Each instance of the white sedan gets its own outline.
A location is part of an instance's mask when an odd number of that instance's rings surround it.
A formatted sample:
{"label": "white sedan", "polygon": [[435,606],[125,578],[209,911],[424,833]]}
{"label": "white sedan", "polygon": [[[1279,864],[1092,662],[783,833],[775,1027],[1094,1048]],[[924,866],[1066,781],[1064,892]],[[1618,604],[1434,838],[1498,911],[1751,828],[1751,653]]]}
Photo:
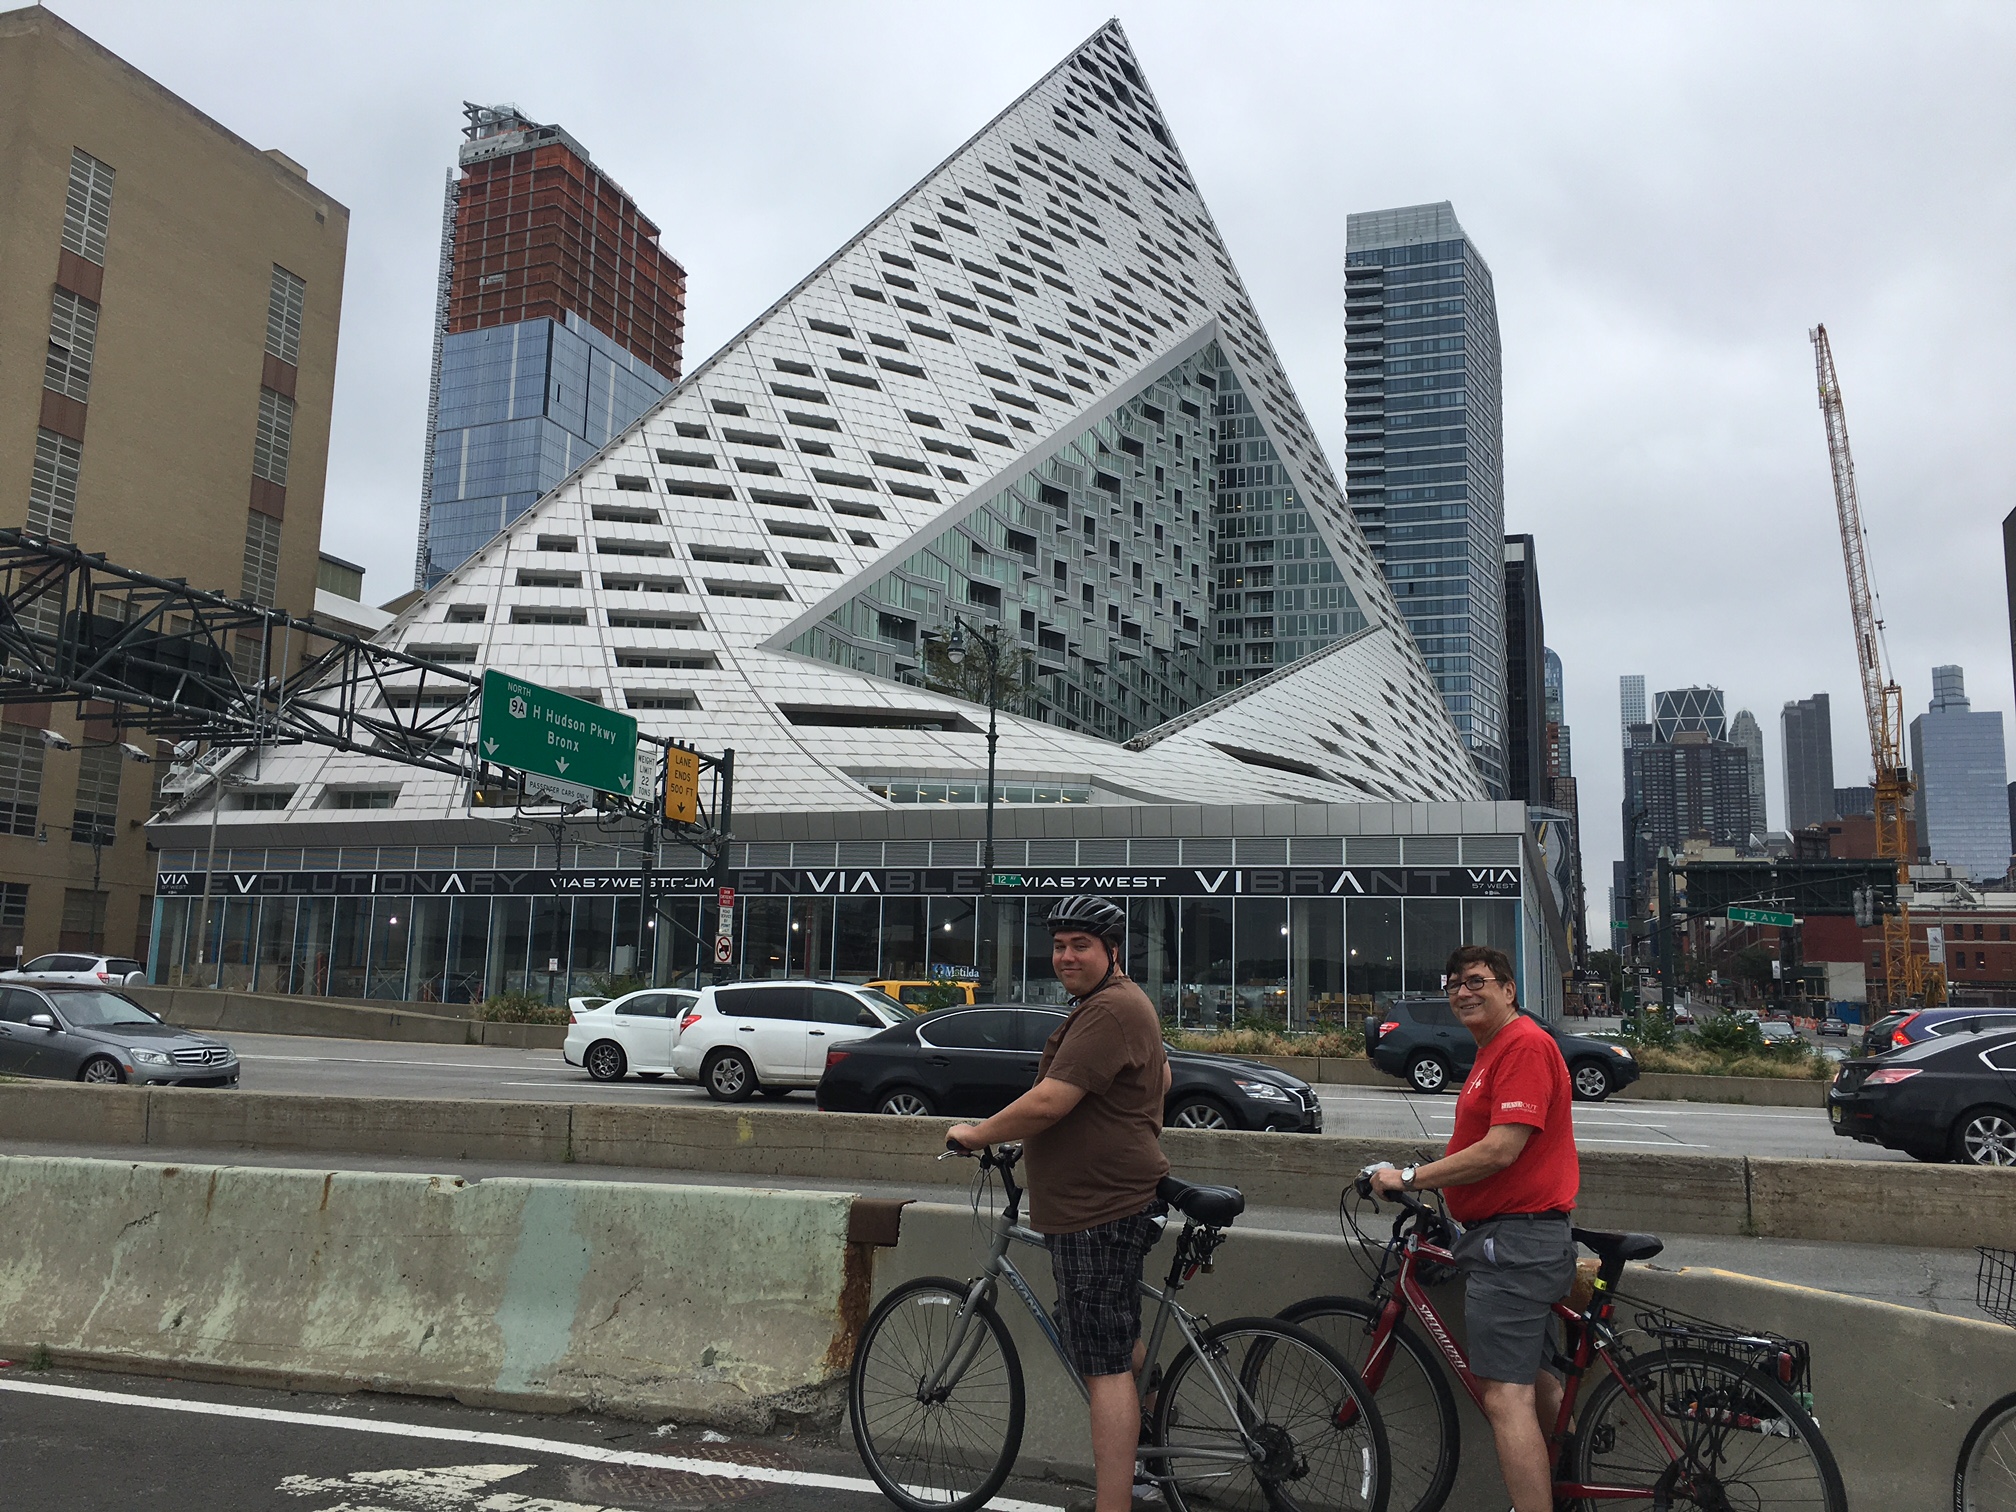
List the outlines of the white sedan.
{"label": "white sedan", "polygon": [[632,1074],[653,1081],[671,1072],[671,1051],[678,1038],[682,1019],[698,1001],[699,993],[673,989],[646,989],[609,1000],[570,999],[570,1020],[562,1051],[567,1064],[583,1067],[596,1081],[613,1082]]}
{"label": "white sedan", "polygon": [[0,972],[0,981],[55,983],[69,983],[100,987],[107,986],[142,985],[146,984],[146,967],[136,959],[64,952],[45,955],[30,960],[18,968]]}

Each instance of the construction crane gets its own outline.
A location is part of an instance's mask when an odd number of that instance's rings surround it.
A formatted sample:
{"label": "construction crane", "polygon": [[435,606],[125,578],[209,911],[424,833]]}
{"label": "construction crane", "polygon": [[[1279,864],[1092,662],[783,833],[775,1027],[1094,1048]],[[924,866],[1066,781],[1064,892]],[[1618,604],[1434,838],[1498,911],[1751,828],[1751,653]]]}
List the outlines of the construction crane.
{"label": "construction crane", "polygon": [[1927,1005],[1945,1001],[1944,966],[1934,965],[1923,947],[1914,948],[1908,908],[1901,900],[1910,882],[1907,813],[1913,785],[1903,754],[1902,688],[1888,676],[1884,665],[1883,622],[1877,610],[1841,393],[1827,332],[1823,324],[1808,332],[1815,352],[1819,402],[1825,425],[1874,776],[1874,808],[1877,857],[1896,861],[1900,901],[1895,911],[1882,914],[1885,1006],[1898,1007],[1915,997]]}

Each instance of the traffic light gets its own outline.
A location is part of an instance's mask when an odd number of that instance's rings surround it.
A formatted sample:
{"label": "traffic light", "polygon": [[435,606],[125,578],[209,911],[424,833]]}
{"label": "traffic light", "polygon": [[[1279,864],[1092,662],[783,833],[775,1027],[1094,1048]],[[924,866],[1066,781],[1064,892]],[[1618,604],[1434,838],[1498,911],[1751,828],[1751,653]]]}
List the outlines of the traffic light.
{"label": "traffic light", "polygon": [[1865,928],[1873,926],[1876,922],[1876,910],[1873,889],[1866,886],[1854,888],[1853,895],[1853,908],[1855,921],[1858,926]]}

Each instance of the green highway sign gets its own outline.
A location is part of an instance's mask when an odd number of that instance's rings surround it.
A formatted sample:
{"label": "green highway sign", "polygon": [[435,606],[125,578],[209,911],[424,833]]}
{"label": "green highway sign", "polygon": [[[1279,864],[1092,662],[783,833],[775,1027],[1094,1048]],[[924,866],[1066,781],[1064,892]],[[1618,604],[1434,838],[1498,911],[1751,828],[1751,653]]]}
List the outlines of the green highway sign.
{"label": "green highway sign", "polygon": [[527,782],[534,791],[551,791],[566,798],[569,789],[597,789],[630,798],[637,780],[637,719],[491,669],[483,674],[478,739],[483,760],[522,771],[532,779],[547,779],[546,783]]}
{"label": "green highway sign", "polygon": [[1797,924],[1796,916],[1790,913],[1754,908],[1730,906],[1726,911],[1729,922],[1791,928]]}

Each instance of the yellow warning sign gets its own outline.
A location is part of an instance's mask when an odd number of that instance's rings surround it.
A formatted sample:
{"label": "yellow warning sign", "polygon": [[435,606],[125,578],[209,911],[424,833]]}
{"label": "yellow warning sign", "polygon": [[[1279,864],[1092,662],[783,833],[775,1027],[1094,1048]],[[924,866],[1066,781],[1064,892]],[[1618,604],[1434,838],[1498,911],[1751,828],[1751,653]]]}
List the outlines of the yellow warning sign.
{"label": "yellow warning sign", "polygon": [[666,748],[664,776],[664,817],[671,822],[691,824],[698,822],[699,812],[698,804],[700,773],[700,762],[697,752],[676,746]]}

